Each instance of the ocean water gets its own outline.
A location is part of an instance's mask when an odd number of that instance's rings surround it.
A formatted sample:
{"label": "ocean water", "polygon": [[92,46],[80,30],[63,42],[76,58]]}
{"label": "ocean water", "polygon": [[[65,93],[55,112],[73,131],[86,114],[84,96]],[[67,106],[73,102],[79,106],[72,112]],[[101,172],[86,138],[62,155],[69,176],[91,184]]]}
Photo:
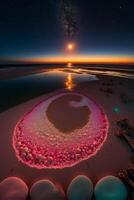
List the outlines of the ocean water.
{"label": "ocean water", "polygon": [[[104,76],[111,77],[111,76],[118,77],[133,79],[134,77],[133,73],[130,71],[122,71],[122,68],[117,71],[116,72],[115,67],[109,71],[107,68],[101,68],[101,71],[96,68],[90,68],[78,66],[74,66],[67,67],[69,66],[61,67],[56,66],[54,67],[48,67],[48,69],[45,65],[44,70],[45,71],[39,71],[33,74],[25,73],[18,77],[17,76],[12,78],[12,76],[9,78],[4,80],[0,80],[0,112],[7,110],[7,109],[19,104],[27,101],[31,99],[47,93],[55,91],[61,89],[73,90],[78,84],[82,84],[83,82],[98,81],[100,76]],[[21,70],[26,71],[26,66],[25,69],[22,67],[18,70]],[[7,72],[13,70],[10,68],[6,68]],[[33,68],[31,66],[31,73],[32,73]],[[0,70],[4,70],[4,68]]]}

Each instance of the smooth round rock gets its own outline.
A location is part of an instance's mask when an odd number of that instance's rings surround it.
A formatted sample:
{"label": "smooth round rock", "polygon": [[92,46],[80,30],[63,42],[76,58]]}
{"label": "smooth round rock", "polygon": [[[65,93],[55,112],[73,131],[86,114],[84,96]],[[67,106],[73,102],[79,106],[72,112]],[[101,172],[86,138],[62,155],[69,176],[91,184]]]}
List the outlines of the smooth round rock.
{"label": "smooth round rock", "polygon": [[63,188],[57,187],[50,181],[46,180],[40,180],[33,184],[31,188],[30,193],[31,200],[65,200],[65,195],[62,189]]}
{"label": "smooth round rock", "polygon": [[28,188],[26,184],[20,179],[16,177],[9,177],[7,178],[0,183],[0,200],[26,200],[28,193]]}
{"label": "smooth round rock", "polygon": [[126,200],[128,195],[127,190],[125,186],[119,178],[112,176],[108,176],[103,178],[96,184],[95,191],[95,196],[96,200]]}
{"label": "smooth round rock", "polygon": [[92,182],[88,177],[84,176],[78,176],[74,179],[73,179],[68,188],[67,193],[68,200],[88,200],[92,199],[93,191],[93,186]]}

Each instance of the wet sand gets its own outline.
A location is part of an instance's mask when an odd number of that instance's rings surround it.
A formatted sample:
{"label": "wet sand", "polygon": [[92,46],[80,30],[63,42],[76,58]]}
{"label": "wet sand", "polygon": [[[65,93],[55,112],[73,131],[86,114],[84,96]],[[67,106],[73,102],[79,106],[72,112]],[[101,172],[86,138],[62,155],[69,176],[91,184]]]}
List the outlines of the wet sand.
{"label": "wet sand", "polygon": [[90,111],[88,107],[89,106],[86,106],[74,107],[69,104],[69,102],[73,102],[80,103],[82,100],[83,99],[79,96],[73,95],[69,94],[71,95],[64,96],[57,99],[52,102],[49,106],[46,113],[49,120],[57,129],[64,133],[68,133],[73,131],[77,129],[83,128],[87,123],[89,119]]}
{"label": "wet sand", "polygon": [[21,66],[19,67],[6,67],[0,68],[0,80],[8,80],[16,78],[30,75],[38,73],[41,73],[46,71],[46,67],[45,69],[44,66],[33,67],[29,66]]}
{"label": "wet sand", "polygon": [[[29,186],[37,180],[44,178],[49,179],[62,185],[65,190],[69,183],[75,175],[83,174],[89,176],[93,180],[94,184],[102,177],[106,175],[117,175],[120,170],[128,167],[132,154],[130,150],[120,139],[115,136],[116,128],[115,121],[119,120],[127,117],[132,125],[134,122],[133,112],[134,110],[134,103],[130,105],[126,105],[121,101],[120,96],[123,93],[128,93],[133,94],[132,82],[126,79],[111,78],[112,82],[107,78],[100,78],[100,81],[92,81],[94,82],[80,84],[77,88],[75,88],[76,91],[89,96],[99,104],[104,110],[107,115],[110,125],[107,141],[101,149],[97,154],[97,155],[87,160],[82,162],[75,166],[70,168],[52,170],[50,169],[44,169],[40,170],[28,167],[17,160],[15,153],[12,146],[12,136],[14,128],[19,119],[29,110],[40,101],[42,101],[46,95],[41,96],[25,103],[10,109],[0,114],[0,132],[1,137],[0,142],[0,152],[1,156],[0,167],[0,181],[1,181],[8,176],[17,176],[23,179]],[[107,93],[105,90],[110,87],[113,91],[113,94]],[[113,110],[118,107],[120,111],[118,113]]]}

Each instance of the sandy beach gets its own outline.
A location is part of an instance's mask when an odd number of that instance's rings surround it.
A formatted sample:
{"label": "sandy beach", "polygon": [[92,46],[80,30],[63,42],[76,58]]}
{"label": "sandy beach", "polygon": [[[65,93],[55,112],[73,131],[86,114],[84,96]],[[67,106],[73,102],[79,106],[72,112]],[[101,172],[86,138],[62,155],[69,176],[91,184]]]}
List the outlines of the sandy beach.
{"label": "sandy beach", "polygon": [[82,99],[78,96],[73,95],[69,94],[71,95],[64,96],[50,104],[47,110],[47,113],[46,113],[49,120],[50,121],[54,124],[57,129],[61,130],[65,133],[69,133],[74,130],[82,128],[87,123],[90,116],[90,111],[87,106],[77,107],[71,107],[69,104],[69,102],[74,102],[78,105],[81,100]]}
{"label": "sandy beach", "polygon": [[[102,108],[106,114],[108,118],[110,126],[109,128],[108,137],[106,142],[99,152],[93,157],[76,165],[76,166],[70,168],[60,169],[42,169],[40,170],[28,167],[17,160],[15,153],[12,146],[12,138],[14,129],[16,124],[21,117],[31,109],[39,102],[43,100],[47,96],[45,95],[41,96],[33,99],[25,103],[12,108],[0,114],[0,128],[1,134],[0,147],[1,157],[0,168],[2,169],[0,172],[0,181],[1,181],[8,176],[17,176],[23,179],[29,186],[37,180],[44,178],[47,178],[62,185],[65,190],[69,183],[75,175],[84,174],[91,178],[94,184],[102,177],[106,175],[117,175],[120,170],[128,168],[131,159],[132,153],[125,143],[115,136],[117,130],[116,125],[116,121],[126,118],[133,124],[133,114],[134,102],[128,104],[124,104],[121,100],[121,94],[125,93],[132,96],[133,87],[132,80],[126,79],[100,77],[99,83],[98,85],[98,81],[87,82],[79,85],[75,88],[75,91],[89,96],[97,102]],[[105,91],[109,86],[112,90],[112,94]],[[119,111],[115,112],[118,106]],[[52,95],[51,93],[47,95]]]}

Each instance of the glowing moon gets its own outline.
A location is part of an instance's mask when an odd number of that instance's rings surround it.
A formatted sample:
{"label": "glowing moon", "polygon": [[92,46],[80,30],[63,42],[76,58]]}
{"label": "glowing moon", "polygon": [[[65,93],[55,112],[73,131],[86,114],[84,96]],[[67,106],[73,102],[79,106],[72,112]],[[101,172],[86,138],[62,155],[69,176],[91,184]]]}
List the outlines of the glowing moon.
{"label": "glowing moon", "polygon": [[13,146],[16,153],[17,158],[23,163],[31,167],[34,167],[39,169],[46,168],[61,168],[70,167],[75,165],[83,160],[85,160],[95,155],[100,149],[104,143],[107,137],[108,127],[108,121],[106,116],[100,107],[93,101],[88,97],[78,93],[74,92],[61,92],[46,99],[42,102],[37,105],[22,118],[17,124],[14,131],[13,138]]}
{"label": "glowing moon", "polygon": [[74,50],[75,47],[73,43],[69,43],[67,46],[68,50],[70,51]]}

